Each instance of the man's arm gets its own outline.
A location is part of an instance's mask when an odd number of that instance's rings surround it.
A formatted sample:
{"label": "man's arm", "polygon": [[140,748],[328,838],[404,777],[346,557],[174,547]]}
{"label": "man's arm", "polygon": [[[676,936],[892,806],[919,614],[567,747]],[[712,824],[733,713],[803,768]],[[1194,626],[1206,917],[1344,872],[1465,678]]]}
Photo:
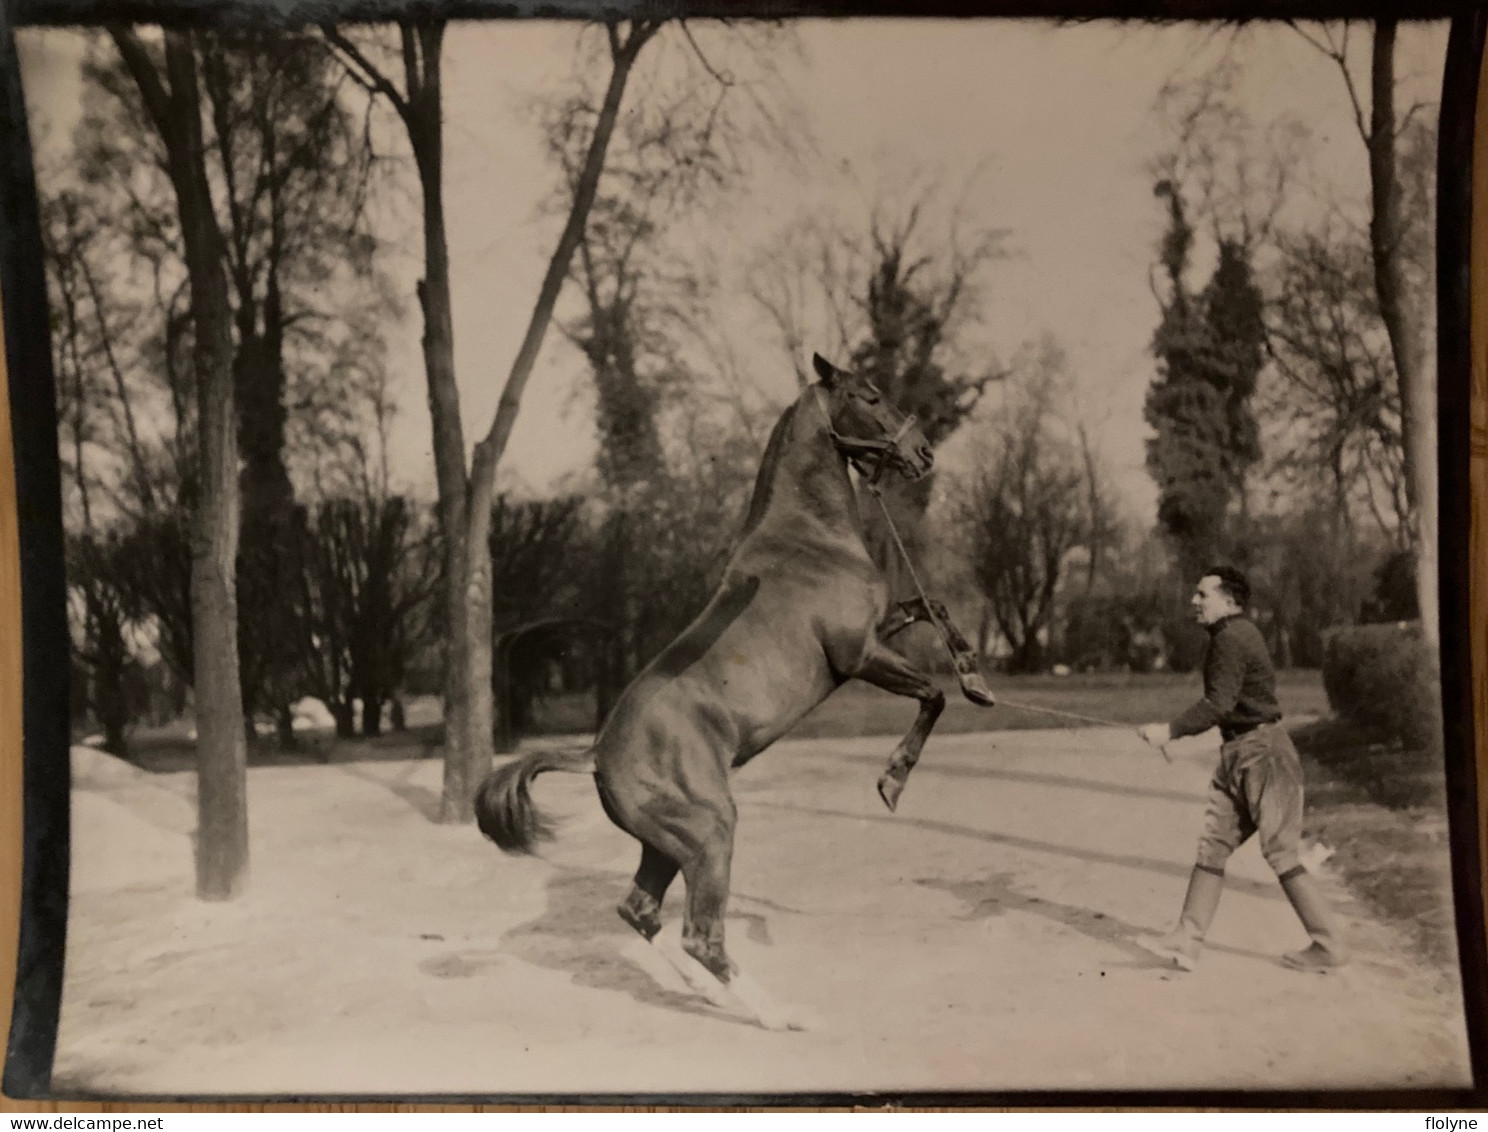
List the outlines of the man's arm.
{"label": "man's arm", "polygon": [[1242,688],[1245,664],[1244,650],[1235,631],[1225,628],[1211,640],[1206,656],[1204,673],[1205,695],[1170,723],[1170,736],[1176,738],[1199,734],[1218,725],[1221,719],[1235,708]]}

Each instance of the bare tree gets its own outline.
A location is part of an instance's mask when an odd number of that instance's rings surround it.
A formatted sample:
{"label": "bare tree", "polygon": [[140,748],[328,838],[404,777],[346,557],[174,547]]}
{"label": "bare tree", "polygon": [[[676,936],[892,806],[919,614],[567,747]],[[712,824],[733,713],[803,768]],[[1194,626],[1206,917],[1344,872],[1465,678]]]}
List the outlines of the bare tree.
{"label": "bare tree", "polygon": [[1431,648],[1440,640],[1437,561],[1438,509],[1436,474],[1436,376],[1428,360],[1426,325],[1431,288],[1413,275],[1410,254],[1412,224],[1422,224],[1427,216],[1406,213],[1407,183],[1402,171],[1401,146],[1416,115],[1426,108],[1418,102],[1399,114],[1395,63],[1398,21],[1380,18],[1373,23],[1370,54],[1369,105],[1367,113],[1350,63],[1350,24],[1315,29],[1294,25],[1301,36],[1337,65],[1350,99],[1356,127],[1367,153],[1371,193],[1369,240],[1378,310],[1388,333],[1392,360],[1399,381],[1401,430],[1405,467],[1405,487],[1411,515],[1411,534],[1416,562],[1416,586],[1424,637]]}
{"label": "bare tree", "polygon": [[197,843],[197,893],[203,900],[231,899],[242,891],[248,872],[246,754],[237,649],[236,559],[239,517],[238,459],[234,404],[232,315],[225,268],[226,246],[214,212],[205,164],[194,32],[165,30],[162,62],[134,30],[116,26],[109,31],[164,146],[177,204],[191,297],[198,424],[199,469],[192,535],[192,614],[194,642],[194,682],[197,722],[199,831]]}
{"label": "bare tree", "polygon": [[[748,269],[744,286],[790,358],[799,385],[811,381],[804,361],[810,352],[838,350],[856,370],[873,380],[887,400],[915,416],[933,446],[950,436],[968,416],[988,385],[1005,377],[1007,372],[966,348],[982,307],[989,267],[1004,256],[1008,231],[986,226],[969,215],[967,204],[978,184],[977,170],[958,188],[934,171],[917,171],[906,178],[893,178],[864,191],[865,215],[854,220],[808,207],[782,227]],[[876,500],[864,486],[860,500],[870,548],[898,600],[913,597],[913,587],[894,537],[896,531],[911,559],[921,560],[925,546],[924,524],[935,481],[928,477],[912,485],[892,478],[879,485]]]}
{"label": "bare tree", "polygon": [[334,26],[322,28],[352,77],[395,109],[407,131],[422,187],[425,272],[418,291],[424,318],[423,350],[432,419],[440,518],[444,536],[446,601],[445,770],[441,813],[444,821],[473,821],[473,795],[493,760],[493,721],[491,632],[492,584],[488,539],[496,468],[506,446],[561,289],[593,204],[628,80],[639,53],[661,28],[659,20],[606,21],[611,70],[574,188],[571,208],[539,289],[529,324],[511,367],[490,428],[476,446],[467,469],[454,359],[448,249],[444,214],[441,55],[446,22],[402,23],[398,29],[403,78],[401,89],[358,43]]}
{"label": "bare tree", "polygon": [[[665,471],[659,419],[669,392],[694,380],[683,347],[706,317],[701,313],[712,284],[707,263],[674,250],[675,234],[731,185],[744,169],[753,124],[749,110],[761,107],[759,98],[748,98],[754,84],[738,72],[750,53],[764,54],[774,37],[767,28],[760,43],[739,33],[708,54],[690,32],[680,60],[658,53],[644,75],[646,96],[635,101],[618,127],[608,156],[606,173],[581,237],[571,274],[584,299],[584,314],[561,328],[586,357],[595,384],[600,438],[599,469],[606,484],[621,490]],[[599,113],[600,92],[592,88],[590,76],[600,69],[583,60],[573,87],[547,104],[544,124],[549,149],[563,173],[556,206],[569,212],[581,175],[591,125]]]}
{"label": "bare tree", "polygon": [[851,293],[853,284],[848,276],[846,238],[823,218],[809,215],[794,219],[777,234],[750,265],[745,283],[747,293],[769,321],[793,369],[798,385],[804,388],[813,380],[808,360],[813,352],[849,354],[861,329],[857,324]]}
{"label": "bare tree", "polygon": [[74,639],[74,702],[86,709],[104,730],[104,749],[122,757],[127,754],[126,730],[133,717],[126,683],[136,666],[124,634],[129,621],[126,598],[119,585],[118,538],[94,527],[94,458],[87,453],[99,443],[107,395],[98,367],[99,341],[88,332],[83,282],[86,240],[78,229],[76,201],[65,195],[42,203],[42,235],[53,316],[53,371],[57,377],[59,454],[64,473],[64,506],[70,515],[65,550]]}
{"label": "bare tree", "polygon": [[1352,539],[1358,509],[1372,514],[1382,535],[1406,549],[1411,546],[1409,507],[1404,488],[1399,391],[1390,354],[1389,340],[1375,302],[1370,250],[1347,236],[1328,229],[1283,242],[1279,286],[1266,316],[1275,376],[1264,384],[1267,415],[1283,424],[1289,444],[1273,470],[1311,494],[1331,509],[1346,544]]}
{"label": "bare tree", "polygon": [[300,535],[304,544],[296,556],[299,578],[296,622],[300,639],[297,661],[310,690],[327,704],[335,718],[338,737],[349,738],[355,733],[355,702],[361,701],[363,735],[380,735],[383,706],[393,699],[412,650],[412,637],[437,584],[436,553],[431,531],[408,501],[398,495],[327,498],[314,508]]}
{"label": "bare tree", "polygon": [[1045,637],[1052,625],[1068,554],[1090,538],[1080,455],[1057,420],[1054,405],[1060,375],[1058,355],[1045,347],[1035,359],[989,441],[987,455],[961,499],[961,519],[970,544],[973,577],[1011,650],[1010,666],[1017,671],[1035,671],[1043,664]]}
{"label": "bare tree", "polygon": [[[975,369],[959,364],[957,340],[977,309],[985,268],[1001,256],[1005,232],[965,226],[953,207],[943,233],[934,233],[930,216],[938,203],[934,189],[921,189],[904,205],[880,204],[869,224],[865,265],[852,298],[861,311],[864,328],[851,354],[852,367],[872,380],[888,400],[914,416],[932,446],[950,436],[970,414],[988,385],[1007,376],[1004,370],[986,366]],[[910,558],[922,561],[925,541],[924,522],[935,478],[932,474],[914,483],[892,478],[878,489],[886,513],[872,503],[865,485],[861,498],[869,547],[899,601],[914,597],[913,582],[896,544],[902,541]]]}
{"label": "bare tree", "polygon": [[1299,162],[1309,140],[1306,128],[1297,120],[1284,117],[1262,128],[1236,103],[1235,86],[1242,72],[1228,53],[1217,66],[1189,80],[1170,80],[1161,88],[1154,108],[1167,128],[1169,143],[1148,168],[1154,183],[1165,182],[1185,192],[1193,216],[1208,227],[1208,235],[1217,244],[1228,241],[1256,253],[1272,239],[1291,191]]}

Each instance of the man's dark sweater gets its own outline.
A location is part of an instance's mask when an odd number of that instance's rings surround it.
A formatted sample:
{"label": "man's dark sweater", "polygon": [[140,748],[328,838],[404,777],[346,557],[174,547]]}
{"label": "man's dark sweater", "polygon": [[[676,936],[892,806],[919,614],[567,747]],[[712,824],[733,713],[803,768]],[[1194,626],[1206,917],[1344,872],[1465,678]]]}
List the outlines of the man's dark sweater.
{"label": "man's dark sweater", "polygon": [[1204,697],[1170,723],[1172,738],[1199,734],[1217,725],[1225,742],[1259,725],[1278,721],[1282,716],[1276,694],[1275,672],[1261,634],[1253,623],[1239,615],[1232,615],[1207,627],[1211,637],[1204,661]]}

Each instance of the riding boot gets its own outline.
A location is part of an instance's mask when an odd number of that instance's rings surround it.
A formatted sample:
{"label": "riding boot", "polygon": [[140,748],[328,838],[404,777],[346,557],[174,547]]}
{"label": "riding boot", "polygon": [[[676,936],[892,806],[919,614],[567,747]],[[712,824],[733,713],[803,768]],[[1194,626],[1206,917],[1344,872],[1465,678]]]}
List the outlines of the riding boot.
{"label": "riding boot", "polygon": [[1323,973],[1343,965],[1347,959],[1338,937],[1333,918],[1312,876],[1300,867],[1280,879],[1284,892],[1312,940],[1308,948],[1283,955],[1282,963],[1295,970]]}
{"label": "riding boot", "polygon": [[1196,965],[1204,940],[1218,907],[1224,884],[1224,875],[1196,866],[1191,874],[1178,924],[1171,932],[1161,936],[1144,936],[1136,938],[1134,942],[1148,952],[1174,963],[1181,969],[1191,971]]}

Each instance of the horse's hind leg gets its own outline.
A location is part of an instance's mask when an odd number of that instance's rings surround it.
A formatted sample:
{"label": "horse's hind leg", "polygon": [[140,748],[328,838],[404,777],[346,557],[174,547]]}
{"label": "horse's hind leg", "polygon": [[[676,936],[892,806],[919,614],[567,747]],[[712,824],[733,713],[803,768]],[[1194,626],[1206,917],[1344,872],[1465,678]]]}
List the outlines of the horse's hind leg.
{"label": "horse's hind leg", "polygon": [[945,696],[932,681],[913,667],[900,655],[875,639],[870,642],[858,669],[850,675],[896,694],[914,697],[920,702],[920,710],[914,724],[895,750],[886,769],[878,781],[878,790],[888,808],[893,811],[910,773],[919,758],[926,739],[944,708]]}
{"label": "horse's hind leg", "polygon": [[[639,791],[616,791],[602,783],[601,797],[612,819],[643,844],[642,859],[631,891],[617,911],[696,992],[723,1009],[744,1013],[771,1029],[802,1028],[729,960],[723,943],[737,810],[731,795],[724,763],[708,757],[682,768],[692,773],[667,775],[671,784]],[[681,940],[660,927],[660,907],[666,889],[680,868],[687,889]]]}
{"label": "horse's hind leg", "polygon": [[806,1021],[799,1012],[793,1012],[775,1000],[728,957],[725,947],[725,920],[729,889],[733,844],[735,811],[730,799],[725,822],[722,813],[698,845],[698,851],[682,868],[687,891],[687,904],[683,928],[682,949],[724,987],[764,1027],[772,1030],[805,1029]]}
{"label": "horse's hind leg", "polygon": [[713,826],[699,841],[695,852],[683,866],[687,897],[683,931],[683,949],[726,986],[736,970],[724,950],[725,919],[730,880],[734,827],[734,807],[730,801],[726,820],[723,814],[709,824]]}
{"label": "horse's hind leg", "polygon": [[617,908],[619,916],[649,942],[655,937],[661,926],[660,911],[667,889],[679,870],[677,863],[649,844],[643,843],[641,860],[630,891],[625,899]]}

